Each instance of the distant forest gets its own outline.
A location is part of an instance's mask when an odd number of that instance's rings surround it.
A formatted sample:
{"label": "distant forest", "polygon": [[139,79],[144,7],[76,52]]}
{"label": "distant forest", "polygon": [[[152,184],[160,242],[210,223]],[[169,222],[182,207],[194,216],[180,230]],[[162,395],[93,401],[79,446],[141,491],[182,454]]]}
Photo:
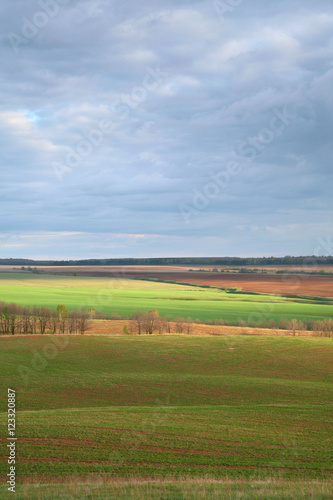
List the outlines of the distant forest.
{"label": "distant forest", "polygon": [[0,259],[0,265],[27,266],[102,266],[110,265],[114,266],[139,265],[157,265],[166,266],[175,265],[196,266],[203,265],[236,266],[256,266],[260,265],[269,266],[283,265],[308,266],[318,266],[333,265],[333,256],[287,256],[283,257],[251,257],[247,258],[233,257],[186,257],[164,258],[134,258],[112,259],[65,260],[58,261],[56,260],[34,260],[21,258],[21,259],[14,258]]}

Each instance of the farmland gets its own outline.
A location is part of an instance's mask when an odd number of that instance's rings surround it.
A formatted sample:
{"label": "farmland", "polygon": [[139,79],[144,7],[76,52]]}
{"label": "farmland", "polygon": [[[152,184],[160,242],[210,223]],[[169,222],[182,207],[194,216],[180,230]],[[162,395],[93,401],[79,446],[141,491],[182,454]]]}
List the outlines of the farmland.
{"label": "farmland", "polygon": [[[203,266],[204,272],[200,272],[197,268],[189,273],[189,267],[183,266],[43,266],[38,268],[47,273],[72,275],[76,272],[77,276],[119,278],[153,279],[174,281],[219,287],[240,287],[243,291],[269,294],[296,295],[303,295],[333,298],[333,276],[325,276],[306,274],[293,274],[294,270],[304,272],[308,269],[310,273],[317,269],[332,273],[332,266],[325,266],[318,268],[313,267],[277,266],[270,267],[267,274],[249,274],[235,273],[228,267],[224,268],[224,273],[218,272],[212,272],[212,266]],[[13,272],[13,268],[9,266],[0,266],[0,272]],[[279,275],[275,273],[282,270],[291,274]]]}
{"label": "farmland", "polygon": [[[0,372],[2,393],[9,387],[16,389],[17,409],[17,498],[111,498],[192,499],[237,498],[303,498],[311,493],[314,498],[330,499],[333,495],[331,454],[332,450],[333,343],[330,338],[312,337],[309,331],[295,338],[287,332],[251,328],[195,324],[191,335],[168,334],[156,335],[124,335],[124,326],[131,324],[126,320],[93,320],[85,335],[0,335]],[[196,273],[188,272],[186,283],[168,283],[164,273],[161,278],[144,275],[144,279],[121,272],[108,276],[90,276],[24,272],[8,270],[0,274],[0,301],[22,305],[55,307],[62,303],[70,310],[94,308],[107,316],[114,314],[128,317],[138,309],[145,311],[158,309],[160,315],[173,319],[180,316],[207,321],[222,319],[235,325],[240,320],[280,319],[319,320],[333,317],[333,300],[329,298],[244,292],[223,286],[200,283],[189,284]],[[2,453],[1,478],[7,473],[6,454]],[[0,498],[7,498],[5,487],[0,485]],[[5,424],[7,416],[3,405],[0,420]],[[1,440],[6,443],[5,425],[2,425]]]}
{"label": "farmland", "polygon": [[[329,480],[332,474],[332,437],[333,347],[331,339],[316,338],[252,337],[193,337],[164,335],[148,337],[71,337],[51,336],[1,337],[1,391],[6,391],[8,386],[15,388],[19,412],[17,416],[18,454],[17,472],[20,484],[37,480],[41,482],[75,480],[84,477],[102,481],[107,478],[144,479],[177,479],[182,478],[244,481],[269,479],[294,481]],[[2,435],[4,441],[6,413],[1,413]],[[7,466],[3,460],[1,467],[3,478]]]}
{"label": "farmland", "polygon": [[23,273],[0,273],[0,300],[25,305],[47,306],[54,309],[58,304],[65,304],[68,309],[85,308],[94,308],[108,314],[115,313],[128,316],[138,309],[146,311],[157,308],[161,315],[173,318],[181,316],[204,321],[223,318],[224,321],[235,322],[253,317],[254,320],[261,318],[278,320],[282,317],[289,319],[295,318],[302,320],[330,318],[333,314],[333,300],[313,297],[285,296],[266,294],[236,293],[218,288],[175,284],[120,278],[69,276]]}

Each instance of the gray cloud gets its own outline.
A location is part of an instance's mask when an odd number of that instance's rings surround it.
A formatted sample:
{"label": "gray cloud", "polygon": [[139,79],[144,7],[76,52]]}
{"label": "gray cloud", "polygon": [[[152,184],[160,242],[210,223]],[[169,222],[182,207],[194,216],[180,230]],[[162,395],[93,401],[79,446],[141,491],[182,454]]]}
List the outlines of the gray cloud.
{"label": "gray cloud", "polygon": [[0,243],[0,256],[89,257],[179,255],[273,255],[313,253],[319,237],[326,238],[332,230],[332,90],[333,8],[331,1],[290,0],[281,2],[245,1],[221,14],[221,5],[229,2],[195,1],[132,2],[57,0],[31,2],[3,0],[0,7],[1,103],[0,111],[2,239]]}

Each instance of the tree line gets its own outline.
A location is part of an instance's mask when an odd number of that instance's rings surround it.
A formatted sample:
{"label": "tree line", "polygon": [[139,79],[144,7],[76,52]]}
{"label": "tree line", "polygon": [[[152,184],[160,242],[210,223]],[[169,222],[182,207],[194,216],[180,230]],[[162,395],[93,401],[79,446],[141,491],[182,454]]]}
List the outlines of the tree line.
{"label": "tree line", "polygon": [[[330,318],[322,320],[309,320],[289,319],[282,317],[277,321],[271,319],[255,320],[251,318],[247,320],[239,319],[233,322],[224,321],[223,319],[207,320],[204,324],[226,326],[234,326],[256,328],[264,328],[274,330],[284,330],[292,332],[294,336],[300,332],[311,331],[317,336],[333,337],[333,319]],[[174,320],[164,318],[159,316],[158,310],[153,310],[147,313],[138,309],[130,318],[129,327],[124,326],[124,333],[129,334],[140,334],[167,333],[192,334],[194,330],[194,324],[202,324],[199,319],[194,320],[190,318],[184,319],[183,317],[179,317]],[[113,313],[113,319],[120,319],[120,316],[116,317]]]}
{"label": "tree line", "polygon": [[138,309],[130,318],[129,328],[125,327],[124,329],[124,333],[134,333],[139,335],[144,334],[150,335],[156,332],[160,334],[165,333],[172,333],[172,324],[175,324],[176,328],[176,333],[184,333],[189,334],[193,333],[193,322],[191,318],[185,319],[182,317],[176,318],[172,323],[172,321],[160,316],[158,310],[152,310],[147,313]]}
{"label": "tree line", "polygon": [[[128,326],[124,325],[124,334],[151,335],[155,333],[170,333],[193,334],[195,324],[202,324],[202,320],[196,319],[179,317],[175,319],[160,316],[158,310],[152,310],[148,312],[138,310],[130,316],[121,316],[115,313],[109,315],[99,312],[94,309],[84,310],[68,311],[65,305],[59,304],[55,310],[50,309],[44,306],[40,307],[21,306],[14,303],[8,304],[0,301],[0,334],[84,334],[91,326],[91,319],[122,320],[128,320]],[[333,337],[333,319],[329,318],[321,320],[309,320],[289,319],[282,317],[277,321],[270,319],[255,320],[251,316],[248,320],[240,319],[233,321],[226,321],[222,319],[206,320],[204,324],[209,325],[234,326],[256,328],[264,328],[274,330],[289,330],[294,335],[299,332],[306,331],[313,331],[316,336]]]}
{"label": "tree line", "polygon": [[274,257],[269,257],[185,257],[163,258],[134,258],[112,259],[96,259],[74,260],[38,260],[10,258],[4,259],[0,259],[0,265],[9,265],[20,266],[24,265],[37,266],[98,266],[113,265],[117,266],[134,265],[208,265],[235,266],[268,265],[266,266],[283,265],[295,265],[304,266],[308,268],[325,265],[333,265],[333,256],[294,256]]}
{"label": "tree line", "polygon": [[56,310],[52,310],[45,306],[39,307],[21,306],[14,303],[8,304],[4,302],[0,302],[0,334],[20,334],[84,334],[89,327],[89,313],[84,310],[71,311],[69,312],[65,306],[61,304],[57,306]]}

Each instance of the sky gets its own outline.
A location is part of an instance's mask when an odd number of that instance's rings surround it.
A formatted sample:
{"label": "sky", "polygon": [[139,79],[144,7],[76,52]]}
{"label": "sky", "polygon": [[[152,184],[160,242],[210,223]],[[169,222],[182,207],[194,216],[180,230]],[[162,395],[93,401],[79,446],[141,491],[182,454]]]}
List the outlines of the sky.
{"label": "sky", "polygon": [[332,228],[333,6],[332,0],[208,0],[140,0],[2,0],[0,6],[0,141],[1,155],[0,211],[1,215],[0,258],[19,257],[42,259],[60,259],[183,256],[236,256],[333,255]]}

